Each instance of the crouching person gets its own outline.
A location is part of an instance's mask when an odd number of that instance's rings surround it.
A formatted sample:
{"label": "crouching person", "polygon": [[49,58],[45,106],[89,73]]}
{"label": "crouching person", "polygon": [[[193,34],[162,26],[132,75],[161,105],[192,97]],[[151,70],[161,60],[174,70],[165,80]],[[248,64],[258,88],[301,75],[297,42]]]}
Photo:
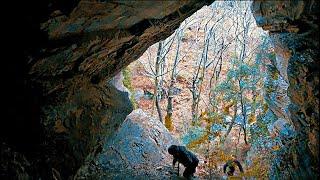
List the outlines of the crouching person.
{"label": "crouching person", "polygon": [[232,155],[230,161],[229,159],[223,167],[223,170],[225,174],[226,172],[228,176],[233,176],[235,171],[235,166],[239,166],[238,167],[241,173],[243,173],[243,169],[240,163],[237,159],[235,155]]}
{"label": "crouching person", "polygon": [[188,179],[190,179],[196,171],[196,167],[198,166],[199,161],[197,157],[191,152],[187,150],[185,146],[183,146],[171,145],[168,149],[169,154],[173,155],[173,168],[174,168],[177,161],[185,166],[185,170],[183,174],[184,177]]}

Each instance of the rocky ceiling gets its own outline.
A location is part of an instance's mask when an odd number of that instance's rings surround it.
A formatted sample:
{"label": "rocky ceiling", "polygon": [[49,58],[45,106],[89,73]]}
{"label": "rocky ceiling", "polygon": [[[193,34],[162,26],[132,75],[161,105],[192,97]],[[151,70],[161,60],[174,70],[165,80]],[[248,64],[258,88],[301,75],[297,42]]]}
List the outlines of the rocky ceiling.
{"label": "rocky ceiling", "polygon": [[[181,22],[203,6],[214,2],[193,0],[177,1],[133,1],[61,0],[44,0],[42,1],[29,1],[15,2],[5,7],[16,11],[6,13],[5,29],[3,34],[7,37],[4,41],[5,47],[3,54],[5,59],[1,76],[4,84],[2,98],[5,105],[3,116],[5,120],[1,127],[1,141],[5,143],[0,149],[7,162],[5,167],[20,165],[33,177],[52,178],[53,172],[59,172],[59,176],[66,177],[72,176],[83,163],[88,154],[93,151],[100,140],[112,134],[132,110],[132,106],[126,94],[118,90],[107,82],[123,68],[136,59],[150,46],[158,41],[171,35]],[[27,161],[12,162],[13,150],[21,154],[21,160],[26,156]],[[22,171],[15,174],[23,174]]]}
{"label": "rocky ceiling", "polygon": [[[15,9],[5,14],[3,30],[4,43],[1,77],[3,85],[2,101],[5,106],[3,110],[3,123],[1,127],[1,153],[10,160],[9,149],[21,154],[20,166],[32,165],[25,168],[26,174],[35,177],[52,177],[56,170],[64,177],[72,176],[87,156],[94,148],[101,137],[112,134],[112,129],[116,128],[132,110],[129,100],[124,94],[107,83],[107,80],[140,56],[150,46],[158,41],[167,37],[176,29],[183,20],[205,5],[212,3],[213,1],[186,0],[182,1],[142,1],[54,0],[44,0],[39,2],[33,1],[12,2],[13,4],[6,6],[8,10]],[[319,100],[319,52],[318,31],[319,3],[315,1],[265,1],[255,0],[252,8],[258,25],[269,31],[277,47],[276,52],[285,64],[278,69],[288,76],[289,93],[292,103],[290,107],[290,117],[298,133],[296,140],[292,144],[294,150],[286,155],[293,162],[285,171],[292,172],[294,177],[310,177],[317,172],[318,157],[319,123]]]}

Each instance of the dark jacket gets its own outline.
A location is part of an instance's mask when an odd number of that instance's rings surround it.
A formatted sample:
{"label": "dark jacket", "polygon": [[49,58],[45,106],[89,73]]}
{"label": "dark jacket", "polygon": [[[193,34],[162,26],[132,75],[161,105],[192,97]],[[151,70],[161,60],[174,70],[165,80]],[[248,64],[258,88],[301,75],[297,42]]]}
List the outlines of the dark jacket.
{"label": "dark jacket", "polygon": [[174,165],[177,161],[182,164],[186,167],[192,166],[196,167],[198,165],[199,161],[197,157],[191,152],[186,149],[185,146],[176,146],[174,145],[169,148],[169,153],[173,155],[174,156],[173,163]]}

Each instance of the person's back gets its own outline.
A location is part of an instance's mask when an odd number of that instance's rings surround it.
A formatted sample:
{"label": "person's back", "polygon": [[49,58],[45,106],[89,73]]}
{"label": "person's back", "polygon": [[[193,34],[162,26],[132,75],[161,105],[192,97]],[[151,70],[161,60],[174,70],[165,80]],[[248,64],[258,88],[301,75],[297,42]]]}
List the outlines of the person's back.
{"label": "person's back", "polygon": [[173,167],[177,161],[185,166],[186,168],[183,174],[184,177],[188,178],[194,174],[198,165],[199,161],[197,157],[191,152],[187,150],[184,146],[181,146],[171,145],[168,150],[169,154],[173,155],[174,159],[173,160]]}
{"label": "person's back", "polygon": [[177,158],[179,162],[185,166],[189,166],[191,164],[199,161],[195,155],[189,151],[183,146],[177,146],[177,151],[182,152],[184,153],[178,153],[176,158]]}

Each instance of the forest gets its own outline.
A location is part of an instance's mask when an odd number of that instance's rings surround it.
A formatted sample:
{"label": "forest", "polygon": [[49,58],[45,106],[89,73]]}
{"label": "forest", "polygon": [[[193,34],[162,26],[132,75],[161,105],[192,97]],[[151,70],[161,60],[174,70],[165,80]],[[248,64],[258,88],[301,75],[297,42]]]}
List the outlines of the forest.
{"label": "forest", "polygon": [[[131,92],[131,99],[136,108],[140,108],[159,119],[174,136],[184,145],[197,152],[204,163],[199,171],[199,175],[210,179],[219,175],[223,176],[222,166],[232,155],[236,155],[245,165],[246,170],[243,176],[252,177],[267,178],[274,151],[280,150],[281,140],[277,140],[278,133],[286,133],[289,137],[293,127],[288,123],[287,107],[290,101],[286,95],[288,81],[276,69],[276,61],[273,46],[266,32],[257,26],[250,10],[251,1],[218,1],[209,6],[204,7],[181,23],[180,27],[169,37],[151,46],[142,56],[123,71],[126,86]],[[266,101],[270,101],[275,106],[270,108]],[[275,114],[281,114],[284,118],[278,119]]]}

